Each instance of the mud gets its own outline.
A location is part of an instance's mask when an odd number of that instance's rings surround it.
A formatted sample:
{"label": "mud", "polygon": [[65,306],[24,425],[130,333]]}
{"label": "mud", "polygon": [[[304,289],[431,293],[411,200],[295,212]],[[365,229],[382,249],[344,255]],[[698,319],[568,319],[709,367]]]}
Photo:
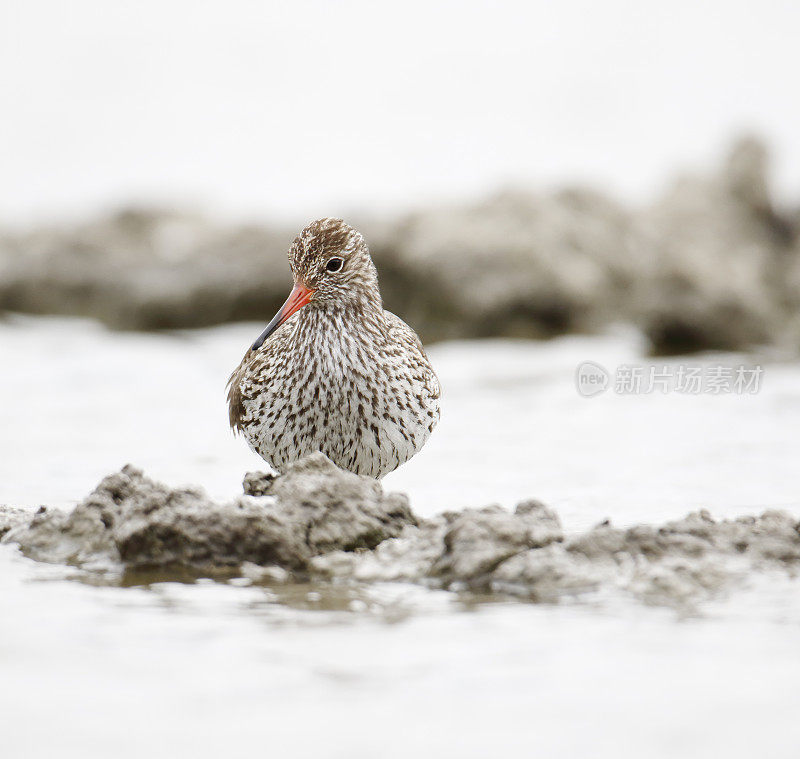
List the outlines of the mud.
{"label": "mud", "polygon": [[18,544],[24,554],[39,561],[75,565],[92,571],[148,581],[204,576],[226,579],[240,577],[254,584],[279,585],[314,582],[315,586],[403,581],[455,591],[510,595],[533,601],[550,601],[608,592],[621,593],[649,603],[688,607],[732,587],[755,571],[778,570],[794,574],[800,566],[800,522],[780,510],[731,520],[716,521],[704,510],[664,524],[618,528],[605,522],[585,532],[566,536],[556,512],[536,500],[523,501],[511,512],[499,506],[445,513],[431,520],[416,519],[404,495],[384,493],[379,482],[339,470],[320,453],[291,466],[282,476],[249,473],[245,479],[246,493],[225,504],[214,503],[200,489],[173,489],[149,479],[132,465],[107,477],[70,513],[43,508],[35,514],[0,508],[1,542]]}
{"label": "mud", "polygon": [[[747,138],[736,143],[715,172],[677,177],[662,196],[645,208],[630,208],[586,187],[547,193],[505,191],[471,204],[432,208],[395,219],[349,219],[367,235],[379,272],[386,307],[404,316],[426,340],[496,336],[540,337],[597,330],[614,321],[632,322],[646,333],[656,354],[740,348],[767,343],[800,346],[798,299],[800,276],[800,212],[776,209],[770,193],[767,151],[757,139]],[[118,329],[151,329],[197,327],[237,320],[268,320],[286,297],[290,284],[285,252],[297,229],[251,225],[222,225],[202,216],[161,209],[129,209],[75,226],[42,227],[23,232],[0,232],[0,310],[90,316]]]}
{"label": "mud", "polygon": [[301,573],[307,569],[310,559],[331,550],[371,549],[387,538],[397,536],[405,525],[417,524],[404,495],[383,493],[378,482],[339,470],[320,454],[297,463],[275,482],[265,497],[242,496],[225,505],[212,502],[202,491],[194,488],[172,489],[146,478],[141,471],[130,465],[104,479],[71,513],[42,509],[28,523],[11,529],[3,540],[18,542],[25,554],[40,561],[74,564],[91,568],[122,565],[130,569],[180,567],[222,571],[245,562],[265,566],[273,565]]}
{"label": "mud", "polygon": [[12,528],[25,523],[30,519],[30,513],[22,509],[14,508],[0,505],[0,539],[2,539]]}

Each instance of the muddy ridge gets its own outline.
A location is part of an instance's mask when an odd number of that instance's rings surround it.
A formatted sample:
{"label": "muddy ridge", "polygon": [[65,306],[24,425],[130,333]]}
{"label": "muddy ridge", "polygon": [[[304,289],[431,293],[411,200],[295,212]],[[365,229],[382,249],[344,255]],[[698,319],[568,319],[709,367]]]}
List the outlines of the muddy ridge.
{"label": "muddy ridge", "polygon": [[[800,347],[800,210],[777,209],[770,191],[766,148],[755,138],[737,141],[715,172],[677,177],[660,197],[644,208],[629,208],[598,191],[582,188],[543,193],[511,189],[472,203],[430,208],[398,218],[376,219],[347,218],[366,235],[378,269],[385,306],[408,321],[425,340],[495,336],[538,337],[597,330],[616,320],[635,324],[649,337],[654,353],[680,353],[710,349],[738,349],[766,343]],[[284,300],[291,284],[285,253],[299,228],[219,224],[204,216],[161,208],[132,208],[79,224],[42,226],[23,232],[0,231],[0,311],[88,316],[122,330],[199,327],[239,320],[268,320]]]}
{"label": "muddy ridge", "polygon": [[340,470],[320,453],[296,463],[280,476],[252,472],[245,477],[244,494],[225,504],[214,503],[198,488],[171,488],[151,480],[132,465],[108,476],[70,513],[42,507],[36,514],[0,507],[0,540],[17,545],[26,556],[40,561],[72,565],[95,571],[158,570],[160,579],[182,579],[186,569],[204,576],[244,576],[264,584],[303,582],[363,583],[405,581],[442,589],[508,594],[535,601],[551,601],[609,589],[651,603],[685,606],[713,596],[753,572],[778,569],[794,573],[800,565],[800,522],[785,512],[767,511],[760,515],[717,521],[703,511],[660,525],[639,525],[621,530],[605,522],[585,532],[567,536],[555,511],[535,500],[523,501],[512,511],[496,506],[445,513],[428,521],[415,517],[404,494],[385,493],[377,481]]}

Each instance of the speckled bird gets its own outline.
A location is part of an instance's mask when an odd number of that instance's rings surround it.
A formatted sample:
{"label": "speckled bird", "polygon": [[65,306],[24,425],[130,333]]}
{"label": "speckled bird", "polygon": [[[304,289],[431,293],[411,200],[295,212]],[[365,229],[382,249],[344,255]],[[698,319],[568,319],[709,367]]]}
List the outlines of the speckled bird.
{"label": "speckled bird", "polygon": [[340,219],[325,218],[309,224],[291,244],[288,255],[294,286],[287,300],[247,352],[228,382],[228,403],[231,428],[244,436],[251,448],[277,470],[310,453],[320,451],[342,468],[379,479],[410,459],[426,443],[440,417],[440,384],[416,333],[397,316],[383,308],[376,269],[363,236]]}

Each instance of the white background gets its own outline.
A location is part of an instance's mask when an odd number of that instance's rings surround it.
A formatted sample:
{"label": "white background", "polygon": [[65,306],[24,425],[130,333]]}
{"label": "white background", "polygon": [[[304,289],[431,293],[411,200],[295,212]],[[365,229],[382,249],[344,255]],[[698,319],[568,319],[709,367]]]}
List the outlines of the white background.
{"label": "white background", "polygon": [[0,0],[0,225],[93,212],[127,202],[171,202],[200,206],[215,214],[289,219],[300,224],[315,216],[407,208],[438,200],[478,195],[509,182],[540,186],[585,180],[636,202],[650,198],[678,166],[712,166],[735,134],[752,129],[766,136],[776,156],[775,177],[784,201],[800,196],[800,100],[797,96],[800,65],[800,5],[796,2],[670,2],[566,0],[561,2],[483,1],[383,3],[357,0],[304,2],[105,0]]}

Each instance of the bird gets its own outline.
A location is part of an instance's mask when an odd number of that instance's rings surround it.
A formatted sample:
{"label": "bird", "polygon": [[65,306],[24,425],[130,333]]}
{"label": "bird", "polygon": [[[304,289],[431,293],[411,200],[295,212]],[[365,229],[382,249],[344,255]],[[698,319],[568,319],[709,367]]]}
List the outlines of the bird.
{"label": "bird", "polygon": [[440,419],[440,383],[416,333],[403,320],[383,307],[375,264],[362,234],[339,218],[322,218],[307,225],[289,246],[288,259],[294,285],[288,299],[248,350],[228,381],[227,396],[230,426],[278,473],[293,462],[319,450],[341,469],[379,479],[406,462],[424,446]]}

